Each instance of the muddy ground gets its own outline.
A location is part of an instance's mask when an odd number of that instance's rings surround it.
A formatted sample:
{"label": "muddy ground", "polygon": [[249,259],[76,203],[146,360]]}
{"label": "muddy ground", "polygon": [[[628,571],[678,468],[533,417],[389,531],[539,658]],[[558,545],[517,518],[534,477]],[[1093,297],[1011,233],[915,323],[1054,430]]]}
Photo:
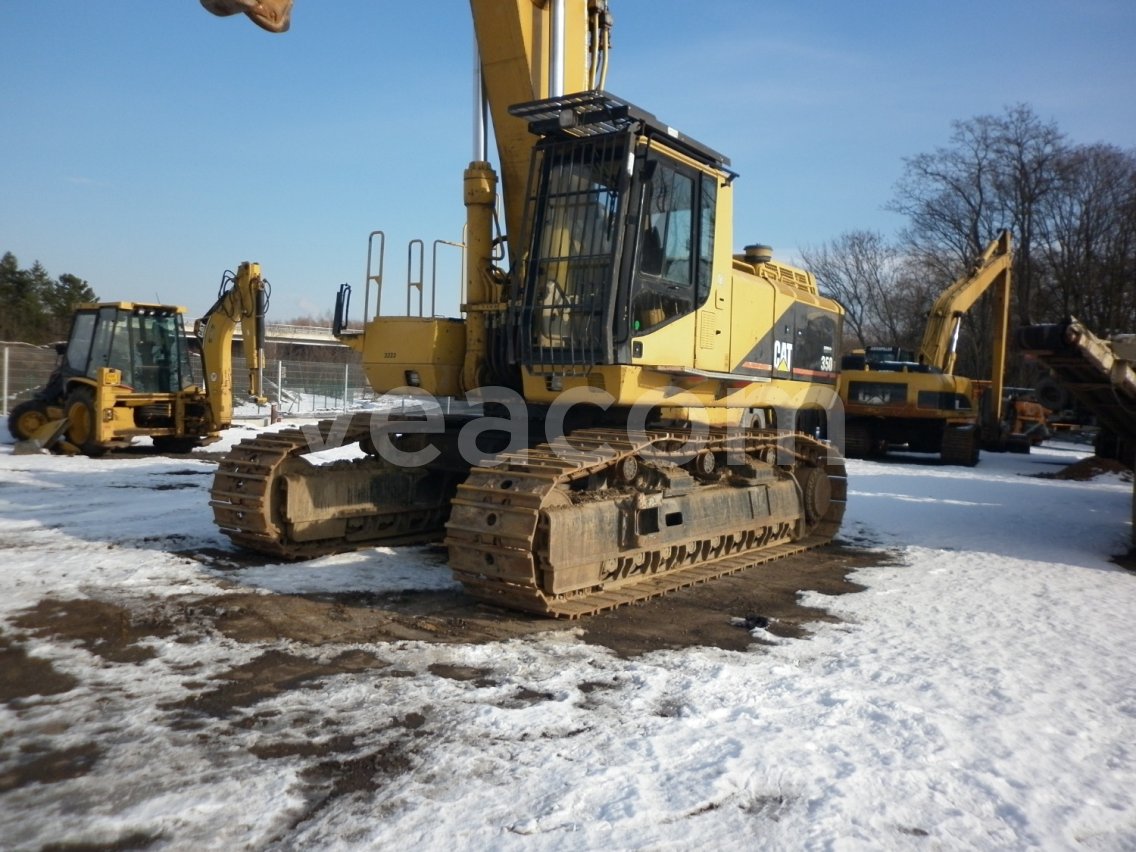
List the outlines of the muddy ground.
{"label": "muddy ground", "polygon": [[[555,630],[578,631],[582,641],[605,647],[626,658],[654,650],[701,646],[741,650],[761,643],[750,631],[757,626],[778,637],[805,637],[810,623],[833,620],[827,612],[800,604],[799,591],[813,590],[834,596],[862,589],[846,576],[857,568],[879,564],[887,557],[879,552],[845,545],[832,545],[641,603],[575,621],[549,619],[510,612],[475,602],[458,591],[425,591],[378,595],[365,593],[288,595],[236,591],[218,596],[171,599],[129,605],[86,599],[45,599],[12,620],[12,633],[0,636],[0,703],[31,695],[67,691],[73,685],[43,660],[26,656],[20,640],[31,637],[78,644],[111,663],[138,662],[154,654],[142,641],[154,636],[192,643],[215,631],[245,643],[274,643],[281,640],[313,646],[400,641],[484,643]],[[328,674],[327,668],[294,656],[290,665],[254,666],[257,688],[278,691],[305,679]],[[356,659],[342,664],[348,668],[368,665]]]}
{"label": "muddy ground", "polygon": [[[130,666],[155,657],[153,638],[185,643],[209,642],[219,634],[261,648],[254,658],[205,681],[186,673],[191,696],[159,707],[172,729],[197,730],[210,718],[239,726],[259,724],[258,703],[289,691],[318,689],[326,676],[366,671],[380,678],[413,676],[381,642],[488,643],[552,631],[570,631],[581,640],[630,658],[655,650],[707,646],[732,650],[761,649],[761,636],[806,637],[812,623],[834,620],[827,612],[800,604],[800,591],[813,590],[830,595],[858,592],[862,587],[847,579],[850,571],[887,561],[888,554],[849,540],[647,601],[576,621],[554,620],[505,611],[473,601],[458,589],[377,594],[270,594],[251,592],[235,583],[224,595],[140,598],[86,598],[47,598],[10,619],[0,630],[0,703],[17,712],[81,686],[78,679],[27,648],[33,642],[80,646],[108,666]],[[312,759],[304,780],[311,785],[316,809],[339,796],[372,788],[380,778],[400,776],[408,756],[396,749],[357,755],[353,736],[345,734],[317,743],[265,742],[255,756],[265,760],[296,755]],[[106,756],[97,742],[62,748],[43,736],[21,742],[17,759],[0,763],[0,795],[31,785],[51,785],[88,775]],[[227,549],[214,552],[180,551],[225,582],[224,571],[263,563]],[[492,687],[501,674],[472,667],[436,664],[428,666],[432,676]],[[131,835],[108,845],[61,845],[68,849],[148,848],[163,838]],[[426,735],[423,719],[412,713],[394,722],[405,730],[407,742]],[[346,648],[330,657],[304,651],[321,647],[375,644],[375,649]],[[549,697],[521,688],[508,700],[532,703]],[[439,546],[431,552],[438,571],[448,572],[445,549]],[[611,684],[595,683],[587,688],[605,689]],[[178,541],[168,541],[170,551],[178,551]]]}
{"label": "muddy ground", "polygon": [[[837,595],[862,590],[846,576],[857,568],[887,561],[884,553],[846,545],[831,545],[658,598],[577,621],[553,620],[512,613],[476,603],[458,591],[428,591],[381,595],[359,593],[310,595],[258,594],[236,589],[227,595],[120,603],[88,599],[45,599],[12,619],[0,634],[0,701],[14,710],[78,687],[76,679],[25,650],[30,640],[78,644],[108,665],[130,665],[153,657],[152,636],[191,644],[220,633],[241,642],[269,645],[255,658],[205,682],[185,684],[203,688],[184,700],[161,707],[174,729],[198,730],[206,719],[228,720],[237,726],[258,724],[257,703],[292,690],[316,689],[328,675],[368,671],[380,677],[413,676],[399,665],[397,656],[350,648],[323,662],[304,655],[304,647],[411,640],[445,643],[485,643],[554,630],[573,630],[582,639],[628,658],[658,649],[709,646],[738,650],[760,646],[763,630],[778,637],[805,637],[812,623],[834,620],[826,611],[800,605],[802,589]],[[262,760],[300,754],[312,760],[304,781],[322,792],[312,799],[317,810],[339,796],[374,788],[377,778],[396,777],[405,770],[406,755],[397,751],[350,756],[355,738],[347,735],[316,744],[265,744]],[[0,767],[0,795],[28,785],[49,785],[88,775],[104,756],[96,743],[62,749],[40,740],[24,743],[19,759]],[[494,671],[435,663],[428,668],[433,676],[495,686]],[[146,836],[121,838],[110,845],[60,846],[69,849],[145,849],[162,839]],[[422,734],[423,719],[412,713],[397,722],[411,739]],[[509,700],[529,703],[550,697],[522,689]],[[216,565],[222,554],[195,554],[202,561]],[[444,550],[438,550],[438,570],[444,570]],[[292,643],[281,651],[279,640]]]}

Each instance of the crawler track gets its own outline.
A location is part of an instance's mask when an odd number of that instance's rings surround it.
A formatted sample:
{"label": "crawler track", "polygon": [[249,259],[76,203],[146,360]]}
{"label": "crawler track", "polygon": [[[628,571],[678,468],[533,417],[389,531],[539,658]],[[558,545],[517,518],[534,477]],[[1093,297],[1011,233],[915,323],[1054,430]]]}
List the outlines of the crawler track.
{"label": "crawler track", "polygon": [[[698,443],[688,435],[663,432],[628,433],[591,430],[571,435],[571,447],[543,445],[506,458],[500,467],[474,469],[456,496],[447,535],[452,570],[471,595],[497,605],[551,616],[575,618],[650,598],[822,545],[832,540],[843,518],[846,496],[844,460],[832,448],[800,434],[787,441],[771,435],[734,440],[711,436]],[[619,486],[618,473],[630,458],[666,454],[677,443],[701,456],[743,451],[750,459],[777,458],[777,463],[757,468],[751,483],[732,483],[730,474],[683,489],[681,485],[659,499]],[[672,528],[636,529],[643,512],[683,519]]]}
{"label": "crawler track", "polygon": [[[285,560],[307,559],[375,544],[406,544],[438,539],[448,512],[449,495],[441,492],[432,500],[390,500],[378,505],[368,499],[339,508],[337,522],[322,537],[300,540],[288,519],[288,478],[314,475],[302,457],[316,449],[339,447],[359,443],[373,436],[371,414],[363,413],[324,421],[317,425],[261,434],[241,442],[221,461],[210,493],[215,523],[237,546]],[[368,459],[372,477],[407,478],[412,473]],[[359,467],[359,461],[344,461],[318,468],[317,477],[336,477]],[[389,431],[397,430],[397,419],[389,423]]]}
{"label": "crawler track", "polygon": [[[220,464],[210,496],[216,524],[236,545],[285,560],[303,559],[359,547],[438,540],[445,533],[453,573],[472,596],[497,606],[558,617],[576,618],[660,595],[829,543],[841,524],[847,491],[844,461],[834,449],[805,435],[752,434],[742,437],[714,433],[698,438],[684,432],[583,430],[562,441],[500,456],[497,464],[467,471],[407,470],[370,458],[313,468],[302,457],[321,445],[357,443],[373,437],[367,415],[259,435],[236,446]],[[315,522],[316,533],[304,533],[294,517],[294,494],[314,482],[331,483],[353,479],[364,487],[332,487],[328,494],[368,492],[369,496],[334,506],[331,520]],[[384,427],[397,432],[397,420]],[[434,477],[424,489],[422,477]]]}

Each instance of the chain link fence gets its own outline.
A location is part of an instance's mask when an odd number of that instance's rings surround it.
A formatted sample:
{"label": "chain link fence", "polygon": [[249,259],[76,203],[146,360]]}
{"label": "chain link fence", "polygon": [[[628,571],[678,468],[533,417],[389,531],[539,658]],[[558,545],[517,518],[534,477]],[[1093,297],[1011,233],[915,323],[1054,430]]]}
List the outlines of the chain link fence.
{"label": "chain link fence", "polygon": [[[297,416],[348,410],[363,405],[377,396],[368,386],[358,359],[347,364],[293,359],[269,359],[264,372],[264,394],[283,416]],[[58,360],[54,348],[18,343],[0,343],[0,415],[5,416],[16,404],[35,395],[46,383]],[[243,401],[248,385],[246,360],[240,357],[233,359],[233,377],[235,417],[268,416],[270,408]],[[203,381],[200,359],[195,357],[194,370],[199,387]]]}
{"label": "chain link fence", "polygon": [[[284,416],[350,410],[376,397],[368,384],[358,361],[343,364],[287,359],[269,359],[264,370],[264,393]],[[240,413],[257,406],[240,403],[240,391],[247,388],[247,365],[244,358],[233,358],[234,403]]]}

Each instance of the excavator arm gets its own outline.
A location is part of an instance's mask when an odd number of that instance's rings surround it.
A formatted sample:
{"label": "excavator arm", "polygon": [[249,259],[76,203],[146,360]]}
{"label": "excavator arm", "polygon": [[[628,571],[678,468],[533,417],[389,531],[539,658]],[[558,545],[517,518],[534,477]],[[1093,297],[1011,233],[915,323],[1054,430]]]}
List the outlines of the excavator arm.
{"label": "excavator arm", "polygon": [[1010,231],[1004,230],[981,254],[968,274],[960,278],[943,291],[932,307],[919,352],[920,362],[936,367],[948,374],[953,374],[956,359],[959,328],[962,318],[982,295],[998,281],[996,313],[1000,323],[995,342],[995,360],[1000,362],[993,372],[995,377],[1000,377],[1004,363],[1007,330],[1012,252]]}
{"label": "excavator arm", "polygon": [[206,396],[213,428],[219,429],[231,426],[233,411],[232,341],[239,325],[248,371],[247,397],[259,405],[268,403],[263,391],[265,320],[267,304],[267,282],[262,278],[259,263],[242,262],[235,275],[228,272],[224,276],[217,301],[195,325],[195,330],[202,341],[202,355],[204,368]]}
{"label": "excavator arm", "polygon": [[958,279],[941,294],[932,308],[919,353],[920,362],[940,368],[945,374],[954,374],[959,330],[962,318],[985,292],[996,284],[992,314],[994,329],[990,384],[987,391],[981,428],[984,443],[989,446],[998,444],[1001,440],[1000,428],[1005,365],[1008,343],[1012,258],[1012,240],[1009,230],[1004,230],[987,247],[975,262],[969,274]]}

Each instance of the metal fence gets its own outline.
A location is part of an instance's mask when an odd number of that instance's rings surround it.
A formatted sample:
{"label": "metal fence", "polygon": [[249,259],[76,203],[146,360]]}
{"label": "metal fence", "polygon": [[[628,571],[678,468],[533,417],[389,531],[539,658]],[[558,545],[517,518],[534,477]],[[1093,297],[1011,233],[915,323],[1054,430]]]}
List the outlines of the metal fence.
{"label": "metal fence", "polygon": [[[264,393],[284,416],[348,410],[375,398],[375,393],[369,388],[358,360],[346,364],[294,359],[269,359],[264,374]],[[52,347],[40,347],[18,343],[1,343],[0,351],[0,415],[6,416],[13,406],[31,397],[44,386],[55,365],[57,357]],[[267,408],[243,402],[248,385],[246,360],[239,357],[233,360],[234,403],[236,416],[262,416],[268,413]],[[195,359],[195,373],[198,383],[202,382],[200,359]]]}

